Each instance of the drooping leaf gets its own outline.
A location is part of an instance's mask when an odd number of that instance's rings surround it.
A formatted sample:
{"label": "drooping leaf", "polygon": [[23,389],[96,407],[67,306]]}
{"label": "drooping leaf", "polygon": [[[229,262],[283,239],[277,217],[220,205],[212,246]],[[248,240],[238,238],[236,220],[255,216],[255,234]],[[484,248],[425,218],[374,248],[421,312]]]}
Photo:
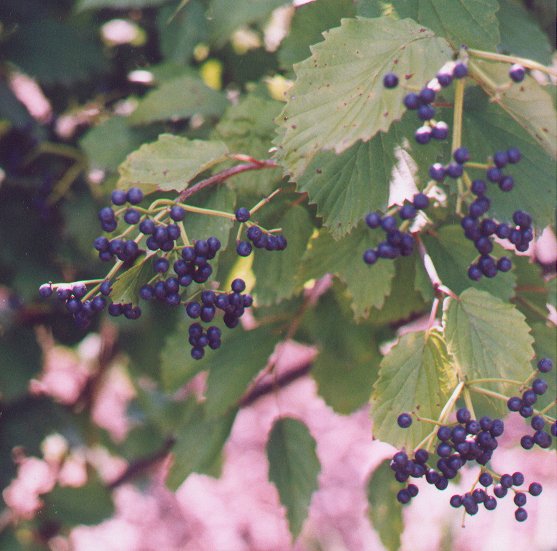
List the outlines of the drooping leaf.
{"label": "drooping leaf", "polygon": [[498,48],[501,52],[535,60],[547,66],[551,63],[552,50],[547,36],[530,13],[521,3],[513,1],[504,1],[499,3],[499,9],[497,13],[501,37],[501,43]]}
{"label": "drooping leaf", "polygon": [[307,516],[312,495],[317,488],[317,478],[321,468],[316,452],[316,443],[305,424],[293,418],[282,418],[277,420],[273,426],[266,449],[269,462],[269,478],[277,488],[281,503],[285,506],[291,534],[295,540],[300,533],[304,522]]}
{"label": "drooping leaf", "polygon": [[156,135],[142,130],[129,127],[124,117],[114,116],[89,130],[80,140],[80,145],[87,155],[90,167],[107,170],[116,170],[130,152],[138,148],[149,139],[155,139]]}
{"label": "drooping leaf", "polygon": [[313,337],[313,342],[319,347],[319,354],[312,364],[311,375],[317,381],[319,395],[338,413],[349,414],[368,402],[377,374],[380,357],[373,333],[369,325],[357,325],[353,320],[350,310],[339,303],[339,297],[330,292],[319,299],[317,306],[309,311],[304,321],[304,326]]}
{"label": "drooping leaf", "polygon": [[220,416],[208,418],[204,407],[200,405],[186,423],[178,428],[176,432],[176,442],[172,450],[173,456],[173,462],[166,482],[170,489],[176,490],[183,481],[193,472],[203,473],[212,468],[222,449],[229,435],[237,413],[236,408]]}
{"label": "drooping leaf", "polygon": [[371,402],[371,409],[374,436],[399,448],[414,449],[429,433],[432,427],[426,423],[414,421],[409,428],[403,429],[398,426],[397,417],[404,412],[413,412],[430,419],[437,419],[456,384],[454,369],[450,362],[443,336],[436,329],[428,332],[421,331],[404,335],[385,357],[381,363],[378,379],[374,386]]}
{"label": "drooping leaf", "polygon": [[509,114],[523,129],[527,131],[544,150],[554,158],[557,158],[557,113],[554,100],[548,91],[532,77],[526,75],[524,81],[501,90],[510,80],[508,74],[509,68],[508,64],[487,62],[480,60],[473,60],[469,68],[471,76],[475,79],[489,96],[497,99],[497,104]]}
{"label": "drooping leaf", "polygon": [[391,288],[391,281],[395,272],[393,262],[379,262],[371,267],[364,263],[362,257],[364,251],[377,245],[378,235],[361,224],[341,240],[335,241],[326,230],[321,230],[318,236],[310,242],[310,247],[304,256],[298,278],[301,283],[313,278],[317,279],[328,273],[336,274],[340,279],[346,283],[352,299],[352,308],[357,319],[367,317],[372,307],[381,308]]}
{"label": "drooping leaf", "polygon": [[[504,169],[505,173],[512,175],[516,183],[514,189],[508,193],[504,193],[497,189],[489,195],[492,202],[490,214],[502,221],[509,221],[518,206],[532,215],[535,227],[541,229],[554,222],[554,207],[557,197],[554,175],[554,161],[501,107],[489,101],[479,90],[475,89],[465,96],[465,111],[466,115],[463,119],[463,143],[468,144],[473,158],[481,163],[498,150],[505,151],[510,147],[518,147],[523,155],[519,164],[510,165]],[[471,171],[472,177],[482,177],[486,174],[482,171]]]}
{"label": "drooping leaf", "polygon": [[211,23],[210,31],[211,40],[219,46],[222,46],[230,37],[235,30],[241,27],[256,23],[262,23],[270,16],[273,10],[289,2],[286,0],[235,0],[232,9],[229,0],[211,0],[207,12],[207,16]]}
{"label": "drooping leaf", "polygon": [[[458,300],[447,299],[443,318],[444,328],[448,349],[460,373],[469,380],[480,378],[505,378],[519,380],[525,379],[531,371],[530,362],[534,355],[532,335],[523,315],[512,305],[484,291],[470,288],[462,293]],[[493,383],[493,388],[500,392],[511,392],[515,389],[503,383]]]}
{"label": "drooping leaf", "polygon": [[299,287],[295,275],[301,267],[308,242],[314,228],[307,209],[300,205],[288,205],[286,210],[281,212],[279,216],[265,216],[266,212],[262,212],[262,224],[264,221],[266,227],[281,227],[284,235],[288,241],[288,247],[283,251],[275,251],[255,250],[255,257],[253,263],[253,271],[256,279],[256,283],[253,291],[257,298],[258,304],[268,305],[291,297]]}
{"label": "drooping leaf", "polygon": [[226,160],[227,148],[222,142],[214,141],[190,140],[186,138],[167,134],[161,134],[156,142],[144,145],[129,155],[119,168],[120,177],[118,183],[118,187],[124,189],[134,186],[140,187],[146,192],[151,192],[157,190],[179,192],[187,188],[190,181],[196,176],[217,164]]}
{"label": "drooping leaf", "polygon": [[397,188],[407,186],[412,182],[421,189],[429,179],[426,170],[439,157],[444,145],[432,144],[426,148],[416,144],[411,137],[416,127],[415,115],[412,113],[390,127],[388,133],[380,133],[367,142],[358,142],[342,153],[338,155],[331,151],[323,151],[317,154],[297,182],[298,190],[308,193],[311,202],[317,205],[319,215],[323,217],[325,225],[335,239],[343,236],[355,226],[370,210],[384,210],[388,203],[390,187]]}
{"label": "drooping leaf", "polygon": [[369,510],[368,515],[373,526],[378,533],[381,541],[388,551],[397,551],[400,547],[401,535],[403,531],[402,506],[395,497],[400,488],[400,484],[395,479],[389,465],[390,461],[386,460],[379,465],[374,471],[369,481],[367,488],[367,497],[369,505]]}
{"label": "drooping leaf", "polygon": [[209,370],[206,395],[206,414],[209,419],[223,415],[236,405],[246,391],[249,384],[255,376],[265,365],[274,348],[281,338],[275,334],[267,327],[261,327],[250,331],[243,332],[240,328],[235,328],[222,347],[209,354],[205,363],[205,368]]}
{"label": "drooping leaf", "polygon": [[83,11],[87,10],[108,8],[115,9],[139,9],[159,6],[170,1],[168,0],[78,0],[76,11]]}
{"label": "drooping leaf", "polygon": [[45,506],[45,514],[52,520],[61,522],[66,525],[87,524],[97,524],[114,514],[114,507],[110,491],[100,480],[91,480],[86,484],[77,488],[57,486],[53,491],[44,496]]}
{"label": "drooping leaf", "polygon": [[133,266],[117,277],[112,289],[111,298],[114,303],[138,305],[139,300],[139,289],[148,282],[154,274],[152,263],[148,257],[144,257]]}
{"label": "drooping leaf", "polygon": [[188,75],[166,80],[156,89],[145,95],[140,101],[136,109],[129,118],[129,123],[138,125],[174,119],[183,119],[198,114],[206,117],[222,115],[228,104],[224,95],[220,92],[206,86],[201,79]]}
{"label": "drooping leaf", "polygon": [[[478,253],[472,242],[465,238],[463,229],[456,225],[447,225],[436,230],[435,236],[423,235],[423,241],[442,282],[457,294],[472,286],[478,289],[484,290],[504,300],[508,301],[514,294],[514,288],[517,281],[514,272],[500,273],[494,278],[488,278],[484,277],[477,282],[473,282],[467,275],[468,267],[478,258]],[[498,259],[505,251],[500,247],[495,245],[493,256]]]}
{"label": "drooping leaf", "polygon": [[[281,108],[281,103],[251,93],[237,105],[228,108],[215,129],[215,137],[221,140],[227,145],[231,152],[246,154],[257,159],[269,159],[275,127],[274,120]],[[242,192],[263,196],[270,193],[276,186],[282,176],[281,171],[276,169],[258,170],[236,175],[230,181],[230,185]]]}
{"label": "drooping leaf", "polygon": [[385,89],[382,82],[384,74],[394,70],[412,86],[423,86],[452,54],[444,39],[435,37],[432,32],[410,20],[395,21],[389,18],[374,19],[343,19],[342,26],[326,32],[324,41],[312,47],[312,56],[295,67],[297,79],[288,94],[288,102],[278,119],[280,126],[277,156],[289,174],[295,179],[301,175],[314,157],[323,149],[334,149],[337,154],[343,152],[359,140],[367,141],[380,131],[386,131],[394,120],[400,119],[405,110],[402,101],[405,91],[400,87],[390,90]]}
{"label": "drooping leaf", "polygon": [[442,0],[398,0],[390,3],[395,15],[402,18],[408,17],[429,28],[439,36],[446,38],[456,50],[463,44],[471,48],[494,50],[500,41],[498,21],[496,15],[499,5],[498,0],[453,0],[449,2]]}
{"label": "drooping leaf", "polygon": [[318,2],[314,2],[302,5],[297,8],[291,23],[290,31],[281,43],[278,53],[278,57],[281,67],[288,69],[295,63],[299,62],[310,56],[310,46],[323,40],[322,32],[333,27],[339,26],[341,18],[355,16],[355,4],[350,0],[321,0]]}

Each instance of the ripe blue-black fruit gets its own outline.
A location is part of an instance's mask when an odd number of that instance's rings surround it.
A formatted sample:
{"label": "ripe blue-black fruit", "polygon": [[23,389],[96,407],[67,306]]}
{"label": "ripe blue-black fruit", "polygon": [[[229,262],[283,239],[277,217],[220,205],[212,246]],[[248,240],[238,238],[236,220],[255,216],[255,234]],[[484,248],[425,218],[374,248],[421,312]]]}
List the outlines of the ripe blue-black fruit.
{"label": "ripe blue-black fruit", "polygon": [[398,425],[402,428],[408,428],[412,423],[412,418],[410,414],[406,413],[403,413],[398,416],[397,421]]}
{"label": "ripe blue-black fruit", "polygon": [[389,73],[385,75],[383,79],[383,83],[384,87],[390,89],[394,88],[398,85],[399,81],[398,76],[393,73]]}

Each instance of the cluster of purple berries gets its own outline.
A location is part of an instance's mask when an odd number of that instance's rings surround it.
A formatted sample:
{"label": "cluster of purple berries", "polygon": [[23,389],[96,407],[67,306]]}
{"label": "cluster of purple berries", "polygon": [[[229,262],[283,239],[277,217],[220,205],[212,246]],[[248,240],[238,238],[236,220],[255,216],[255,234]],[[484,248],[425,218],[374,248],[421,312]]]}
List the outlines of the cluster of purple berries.
{"label": "cluster of purple berries", "polygon": [[[490,278],[495,277],[499,271],[506,272],[512,268],[512,262],[508,257],[504,256],[497,260],[490,255],[493,249],[492,235],[511,243],[518,251],[525,252],[534,238],[531,215],[519,209],[513,213],[512,223],[499,223],[486,215],[492,203],[486,193],[488,185],[485,180],[477,179],[472,182],[471,191],[476,197],[469,206],[468,213],[461,221],[465,237],[472,241],[480,256],[478,260],[469,267],[468,272],[470,279],[477,281],[483,276]],[[517,148],[511,148],[506,151],[498,151],[493,156],[494,165],[487,170],[487,181],[498,184],[500,189],[506,193],[514,187],[514,179],[509,175],[503,174],[502,168],[509,164],[520,162],[521,154]]]}
{"label": "cluster of purple berries", "polygon": [[[526,389],[520,397],[516,396],[511,397],[507,402],[508,409],[512,412],[518,412],[524,419],[532,418],[530,424],[535,433],[532,435],[527,434],[521,437],[521,445],[524,449],[528,450],[537,445],[543,448],[550,448],[552,441],[552,436],[557,438],[557,422],[554,420],[550,427],[550,432],[545,432],[546,424],[543,415],[534,415],[534,410],[533,406],[537,402],[538,396],[542,396],[548,390],[548,384],[543,378],[536,378],[532,383],[531,387]],[[553,367],[552,361],[548,358],[543,358],[538,362],[537,367],[540,373],[547,373],[551,371]]]}
{"label": "cluster of purple berries", "polygon": [[[413,236],[409,233],[400,231],[396,218],[392,215],[383,216],[378,212],[371,212],[366,215],[365,220],[368,227],[372,229],[381,228],[385,233],[387,239],[383,241],[374,249],[369,249],[364,252],[363,259],[366,264],[371,265],[375,264],[379,258],[394,259],[400,256],[408,256],[413,253],[415,241]],[[414,219],[418,212],[428,207],[429,203],[429,199],[424,193],[418,193],[413,196],[412,202],[407,202],[398,209],[397,213],[402,221],[410,220]]]}
{"label": "cluster of purple berries", "polygon": [[[395,452],[390,465],[398,482],[406,483],[410,477],[415,478],[425,477],[428,483],[440,490],[448,488],[448,481],[455,478],[462,467],[469,462],[474,462],[483,467],[478,481],[485,489],[493,484],[493,477],[485,468],[498,444],[497,439],[504,433],[504,422],[500,419],[492,419],[486,416],[478,420],[472,419],[470,411],[465,408],[459,408],[456,413],[457,422],[453,425],[441,425],[437,432],[438,442],[434,458],[424,449],[417,449],[412,460],[404,451]],[[511,475],[505,474],[499,477],[499,483],[494,486],[492,497],[486,490],[479,488],[463,495],[453,495],[449,503],[454,507],[463,506],[467,514],[474,515],[478,513],[480,503],[488,510],[494,510],[498,504],[495,498],[503,498],[511,486],[521,486],[524,482],[524,476],[519,471]],[[400,503],[405,504],[418,494],[418,488],[414,484],[410,484],[398,492],[397,499]],[[519,507],[514,514],[518,521],[525,521],[528,515],[522,507],[526,502],[526,495],[518,491],[515,495],[515,503]],[[412,424],[412,417],[406,412],[398,417],[398,425],[405,429]],[[539,483],[535,482],[530,485],[530,495],[540,495],[542,487]]]}
{"label": "cluster of purple berries", "polygon": [[82,300],[87,295],[87,289],[84,283],[77,282],[71,285],[60,285],[55,288],[49,283],[44,284],[39,287],[39,293],[41,297],[46,298],[50,297],[55,292],[57,298],[64,303],[66,309],[72,316],[78,326],[84,328],[88,326],[92,318],[106,307],[107,301],[105,297],[110,293],[110,283],[102,287],[100,294],[90,299]]}
{"label": "cluster of purple berries", "polygon": [[192,323],[189,327],[189,342],[192,347],[191,352],[192,357],[198,360],[204,357],[204,348],[208,346],[210,349],[215,350],[221,346],[221,330],[215,326],[210,326],[205,331],[201,324],[197,323]]}
{"label": "cluster of purple berries", "polygon": [[[122,190],[114,190],[111,197],[112,203],[116,206],[122,206],[128,203],[131,205],[137,205],[141,203],[143,199],[143,193],[138,187],[133,187],[126,191]],[[104,207],[99,211],[98,216],[103,230],[107,232],[112,232],[116,230],[118,222],[115,212],[111,207]],[[125,211],[124,218],[128,224],[134,224],[138,222],[141,216],[139,212],[135,208],[130,208]]]}
{"label": "cluster of purple berries", "polygon": [[[265,233],[259,226],[253,225],[248,228],[246,234],[249,241],[243,240],[238,242],[236,249],[238,255],[244,257],[249,256],[254,248],[265,249],[269,251],[280,251],[286,249],[287,245],[287,240],[282,234],[276,235]],[[250,219],[250,211],[246,208],[242,207],[237,209],[235,214],[237,222],[244,223]]]}

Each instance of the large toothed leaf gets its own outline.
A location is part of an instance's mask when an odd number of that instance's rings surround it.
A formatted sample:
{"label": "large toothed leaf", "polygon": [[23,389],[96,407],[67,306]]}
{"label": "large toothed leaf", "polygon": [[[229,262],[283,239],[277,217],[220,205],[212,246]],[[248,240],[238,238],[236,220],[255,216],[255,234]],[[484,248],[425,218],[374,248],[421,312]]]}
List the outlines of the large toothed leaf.
{"label": "large toothed leaf", "polygon": [[557,113],[552,95],[532,77],[527,75],[523,82],[514,84],[508,88],[501,91],[502,87],[511,81],[508,75],[509,65],[501,63],[492,63],[474,59],[469,68],[471,76],[475,79],[489,96],[496,99],[498,104],[529,133],[542,148],[553,158],[557,158]]}
{"label": "large toothed leaf", "polygon": [[[530,362],[534,355],[534,351],[532,347],[533,339],[524,317],[515,306],[507,303],[485,291],[469,288],[461,294],[458,300],[447,299],[443,320],[448,349],[462,375],[469,379],[486,378],[505,378],[519,380],[525,379],[531,371]],[[499,391],[504,392],[516,390],[502,383],[495,383],[494,388]]]}
{"label": "large toothed leaf", "polygon": [[442,153],[444,145],[439,142],[433,143],[426,148],[417,144],[412,138],[416,126],[415,113],[409,113],[399,122],[394,123],[387,133],[380,133],[367,142],[358,142],[342,153],[338,155],[331,151],[324,151],[317,154],[297,182],[298,189],[308,193],[310,202],[317,205],[318,215],[323,217],[324,224],[335,239],[340,238],[353,228],[370,210],[384,210],[387,205],[391,186],[397,188],[409,186],[412,181],[418,188],[424,187],[428,180],[427,169]]}
{"label": "large toothed leaf", "polygon": [[374,436],[397,447],[412,449],[431,431],[431,426],[426,423],[414,421],[408,429],[398,427],[397,418],[401,412],[413,412],[427,418],[437,419],[456,383],[455,374],[450,362],[443,336],[437,331],[425,332],[421,331],[404,335],[385,357],[381,363],[379,378],[375,385],[371,403]]}
{"label": "large toothed leaf", "polygon": [[307,516],[312,495],[317,488],[317,478],[321,467],[316,452],[316,443],[305,424],[293,418],[282,418],[275,423],[272,429],[266,449],[269,462],[269,480],[274,483],[278,490],[281,503],[285,506],[290,530],[294,540],[298,537]]}
{"label": "large toothed leaf", "polygon": [[119,168],[120,177],[117,186],[124,189],[134,186],[140,187],[146,192],[159,191],[175,191],[179,192],[187,188],[190,181],[198,175],[216,164],[225,161],[228,150],[225,144],[219,141],[190,140],[185,138],[168,134],[161,134],[156,142],[144,145],[129,155]]}
{"label": "large toothed leaf", "polygon": [[184,119],[197,114],[205,116],[220,116],[224,111],[228,104],[224,94],[205,85],[202,80],[192,76],[186,75],[163,82],[158,88],[150,92],[140,100],[139,104],[129,119],[130,124],[143,124],[174,119]]}
{"label": "large toothed leaf", "polygon": [[[439,36],[445,37],[456,50],[463,45],[473,48],[495,50],[500,41],[498,21],[496,15],[499,5],[497,0],[438,0],[398,0],[388,4],[392,7],[393,15],[403,18],[409,17],[429,28]],[[384,5],[384,2],[377,2]]]}
{"label": "large toothed leaf", "polygon": [[384,74],[394,70],[411,86],[422,86],[450,56],[451,52],[445,40],[434,36],[432,32],[411,20],[396,21],[389,18],[373,19],[343,19],[341,27],[327,31],[324,41],[312,47],[312,56],[294,67],[297,78],[288,95],[288,103],[278,119],[280,126],[277,155],[288,173],[296,179],[300,176],[316,154],[323,149],[334,149],[336,153],[341,153],[359,140],[367,141],[380,131],[386,131],[394,120],[400,119],[405,109],[401,102],[406,91],[401,87],[389,90],[385,89],[382,82]]}
{"label": "large toothed leaf", "polygon": [[395,479],[392,471],[390,467],[390,460],[386,460],[377,467],[373,473],[368,484],[367,491],[367,497],[369,505],[369,510],[368,515],[373,526],[377,531],[382,542],[389,551],[398,551],[403,530],[402,510],[402,506],[395,498],[396,494],[400,489],[400,485]]}
{"label": "large toothed leaf", "polygon": [[[512,214],[518,206],[532,215],[534,225],[540,230],[549,224],[553,224],[555,219],[555,206],[557,199],[557,189],[555,185],[555,163],[551,156],[538,145],[511,116],[495,103],[490,103],[482,91],[477,88],[471,90],[465,97],[465,111],[466,115],[463,119],[463,143],[468,144],[474,161],[484,162],[497,150],[505,151],[510,147],[518,147],[522,154],[522,159],[518,164],[505,166],[504,172],[513,176],[516,183],[513,190],[508,193],[503,193],[496,187],[490,195],[492,202],[490,214],[500,220],[505,221],[511,220]],[[484,177],[484,171],[473,170],[472,177]]]}
{"label": "large toothed leaf", "polygon": [[[477,282],[473,282],[467,275],[468,267],[478,258],[478,253],[471,241],[465,238],[463,229],[456,225],[449,225],[438,228],[435,237],[424,235],[423,240],[440,277],[441,281],[453,291],[458,294],[472,286],[478,289],[484,290],[504,300],[509,300],[514,294],[514,288],[516,284],[516,277],[513,272],[500,273],[494,278],[483,278]],[[507,252],[495,244],[494,257],[498,258]]]}
{"label": "large toothed leaf", "polygon": [[361,224],[349,234],[336,242],[327,231],[321,230],[320,234],[310,243],[310,247],[303,259],[301,270],[298,274],[298,278],[302,283],[313,278],[319,278],[328,273],[336,274],[341,280],[345,282],[352,299],[352,308],[357,319],[367,317],[372,307],[379,308],[383,305],[385,298],[390,292],[392,279],[395,272],[394,263],[380,260],[374,266],[369,266],[364,263],[362,257],[365,250],[375,247],[380,235]]}

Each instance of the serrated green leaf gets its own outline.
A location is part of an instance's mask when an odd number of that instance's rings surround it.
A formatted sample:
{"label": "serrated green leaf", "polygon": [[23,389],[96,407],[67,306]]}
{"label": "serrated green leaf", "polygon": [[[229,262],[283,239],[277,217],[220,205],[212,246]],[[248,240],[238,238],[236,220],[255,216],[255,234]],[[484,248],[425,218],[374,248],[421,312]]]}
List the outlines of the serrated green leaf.
{"label": "serrated green leaf", "polygon": [[[505,378],[519,380],[525,379],[531,371],[530,362],[534,355],[532,335],[523,315],[515,307],[484,291],[470,288],[462,293],[458,300],[448,299],[445,303],[443,322],[448,349],[461,375],[469,380],[480,378]],[[493,389],[503,393],[511,392],[515,389],[504,383],[493,383]]]}
{"label": "serrated green leaf", "polygon": [[403,18],[408,17],[429,28],[439,36],[446,38],[456,50],[463,44],[471,48],[494,50],[500,41],[498,24],[496,13],[499,8],[498,0],[452,0],[448,2],[444,0],[398,0],[391,3],[393,15]]}
{"label": "serrated green leaf", "polygon": [[[557,404],[554,403],[557,396],[557,359],[557,326],[551,323],[535,322],[532,326],[532,332],[535,340],[534,347],[536,354],[536,363],[542,358],[546,357],[551,359],[554,365],[553,370],[545,374],[538,374],[539,378],[546,380],[548,384],[548,389],[543,396],[538,396],[538,400],[535,406],[536,410],[542,410],[551,403],[555,404],[547,413],[555,418],[557,415]],[[553,439],[553,444],[556,444],[555,439]]]}
{"label": "serrated green leaf", "polygon": [[189,0],[182,10],[173,6],[165,7],[158,11],[157,18],[160,40],[160,47],[165,59],[181,65],[186,65],[190,62],[195,46],[200,43],[206,41],[208,33],[204,7],[200,0]]}
{"label": "serrated green leaf", "polygon": [[365,265],[362,258],[364,251],[375,246],[379,237],[361,224],[341,240],[335,241],[326,230],[321,230],[318,236],[310,242],[310,247],[303,258],[301,269],[297,276],[298,280],[302,283],[310,279],[317,279],[328,273],[336,274],[343,281],[347,284],[348,291],[352,299],[352,308],[356,318],[363,318],[367,317],[372,306],[380,309],[391,289],[391,284],[395,271],[393,262],[379,262],[372,266]]}
{"label": "serrated green leaf", "polygon": [[[307,209],[300,205],[288,206],[288,208],[280,217],[272,219],[272,227],[282,227],[284,235],[288,241],[288,247],[283,251],[274,251],[256,250],[253,265],[253,271],[256,279],[256,283],[253,291],[257,298],[258,304],[269,305],[291,297],[300,287],[294,276],[301,267],[309,239],[314,229],[312,222]],[[265,223],[268,227],[269,218],[264,218]]]}
{"label": "serrated green leaf", "polygon": [[413,86],[421,86],[427,82],[444,62],[451,57],[451,51],[445,40],[435,37],[432,32],[409,20],[396,21],[389,18],[373,19],[343,19],[341,27],[326,32],[324,41],[312,47],[312,56],[295,67],[297,79],[288,94],[288,103],[277,120],[280,125],[277,156],[287,171],[295,180],[301,175],[315,156],[323,149],[334,149],[337,154],[347,149],[359,140],[367,141],[380,131],[386,131],[394,120],[400,119],[405,110],[402,101],[405,91],[402,87],[391,90],[384,89],[382,80],[385,73],[394,70],[400,75],[408,76],[407,82]]}
{"label": "serrated green leaf", "polygon": [[236,328],[223,346],[217,350],[208,355],[205,368],[209,370],[206,395],[206,414],[208,418],[221,416],[236,405],[246,391],[249,384],[258,372],[264,368],[280,337],[270,331],[268,327],[261,327],[254,330],[244,332],[240,328]]}
{"label": "serrated green leaf", "polygon": [[280,418],[273,426],[266,448],[269,465],[269,479],[277,488],[281,502],[286,509],[290,531],[294,540],[298,537],[307,516],[313,492],[318,488],[317,479],[321,466],[316,453],[316,443],[305,424],[293,418]]}
{"label": "serrated green leaf", "polygon": [[281,43],[278,53],[278,57],[281,67],[289,69],[294,63],[302,61],[310,55],[310,46],[322,40],[322,32],[339,25],[342,17],[354,17],[355,13],[354,1],[350,0],[321,0],[318,2],[314,2],[302,5],[297,8],[291,23],[290,31]]}
{"label": "serrated green leaf", "polygon": [[329,151],[324,151],[317,154],[297,182],[298,191],[307,192],[311,203],[315,203],[318,208],[318,215],[323,217],[325,225],[335,239],[342,237],[364,217],[370,210],[385,210],[388,202],[390,187],[408,186],[412,182],[419,188],[424,187],[430,177],[422,169],[437,161],[443,147],[438,143],[425,148],[408,139],[413,133],[416,125],[414,114],[410,114],[391,126],[387,133],[380,133],[367,142],[358,142],[339,155]]}
{"label": "serrated green leaf", "polygon": [[[237,105],[228,108],[215,129],[215,138],[221,139],[233,152],[246,154],[257,159],[268,158],[274,135],[275,127],[274,120],[280,111],[281,103],[251,93]],[[263,196],[269,194],[276,186],[282,176],[280,170],[272,169],[273,170],[251,171],[237,175],[230,180],[230,185],[243,192]]]}
{"label": "serrated green leaf", "polygon": [[172,450],[174,459],[166,482],[170,489],[176,490],[192,472],[205,472],[213,467],[229,435],[237,413],[237,409],[232,410],[221,416],[208,419],[204,406],[200,405],[185,425],[179,427],[176,433],[176,443]]}
{"label": "serrated green leaf", "polygon": [[207,16],[211,23],[211,40],[219,46],[223,46],[235,30],[241,27],[255,23],[262,23],[270,16],[273,10],[290,2],[286,0],[234,0],[233,10],[229,0],[211,0],[207,12]]}
{"label": "serrated green leaf", "polygon": [[75,10],[79,12],[94,9],[102,9],[106,8],[115,9],[139,9],[159,6],[168,2],[170,0],[78,0]]}
{"label": "serrated green leaf", "polygon": [[150,133],[129,127],[124,117],[114,116],[89,130],[80,140],[80,145],[87,155],[90,167],[106,170],[116,170],[130,152],[138,148],[148,139],[157,138]]}
{"label": "serrated green leaf", "polygon": [[45,515],[53,521],[61,522],[67,525],[88,524],[97,524],[109,517],[115,512],[110,490],[98,480],[93,480],[78,488],[57,486],[53,491],[44,496],[45,506]]}
{"label": "serrated green leaf", "polygon": [[[513,176],[516,183],[511,193],[503,193],[497,189],[490,196],[492,203],[490,214],[503,222],[510,220],[518,205],[532,215],[534,225],[540,230],[554,222],[554,209],[557,199],[557,191],[554,178],[555,164],[549,155],[498,105],[489,103],[487,97],[476,89],[465,96],[465,115],[463,119],[463,143],[468,144],[473,158],[478,161],[483,162],[497,150],[506,151],[510,146],[518,147],[523,155],[520,163],[506,167],[505,172]],[[483,176],[483,172],[479,172],[479,177]]]}
{"label": "serrated green leaf", "polygon": [[402,429],[397,425],[397,416],[404,412],[413,412],[430,419],[438,418],[452,390],[456,385],[456,376],[453,370],[442,335],[435,330],[427,332],[421,331],[404,335],[382,360],[378,379],[374,386],[371,402],[371,409],[374,436],[399,448],[414,449],[429,433],[432,427],[426,423],[414,421],[408,429]]}
{"label": "serrated green leaf", "polygon": [[501,36],[501,43],[498,48],[501,52],[535,60],[546,65],[551,65],[552,50],[547,36],[530,13],[519,1],[501,1],[497,15]]}
{"label": "serrated green leaf", "polygon": [[[494,278],[483,278],[474,283],[467,275],[468,268],[479,255],[472,242],[465,238],[462,228],[456,225],[447,225],[436,230],[435,236],[424,234],[423,240],[428,252],[439,275],[444,284],[457,294],[472,286],[478,289],[484,290],[495,296],[508,301],[514,294],[514,288],[516,284],[516,277],[513,272],[500,273]],[[494,257],[499,258],[505,251],[495,244]]]}
{"label": "serrated green leaf", "polygon": [[509,68],[508,64],[487,62],[480,60],[472,60],[469,65],[470,74],[491,98],[497,98],[497,104],[509,114],[522,128],[526,130],[545,151],[554,158],[557,158],[557,114],[554,101],[549,92],[530,75],[526,75],[524,81],[502,90],[510,81],[508,74]]}
{"label": "serrated green leaf", "polygon": [[175,191],[179,192],[187,188],[190,181],[198,175],[215,165],[226,160],[227,148],[222,142],[214,141],[190,140],[186,138],[167,134],[161,134],[156,142],[144,145],[129,155],[119,168],[120,177],[118,183],[119,188],[126,189],[132,186],[137,186],[146,192],[159,191]]}
{"label": "serrated green leaf", "polygon": [[372,525],[379,535],[381,541],[388,551],[397,551],[400,547],[401,539],[401,535],[403,531],[402,506],[395,498],[396,494],[400,489],[400,485],[395,479],[389,465],[391,460],[386,460],[379,465],[374,471],[369,481],[367,488],[367,497],[369,505],[369,510],[368,515]]}
{"label": "serrated green leaf", "polygon": [[66,85],[88,79],[103,71],[105,67],[105,59],[102,53],[102,48],[92,27],[79,28],[76,24],[64,23],[48,18],[38,18],[16,27],[3,46],[3,56],[18,66],[27,74],[37,79],[42,83],[51,85],[58,83]]}
{"label": "serrated green leaf", "polygon": [[547,317],[549,313],[547,307],[549,290],[544,280],[542,270],[539,264],[530,261],[530,258],[526,256],[520,256],[513,259],[514,270],[517,277],[517,282],[516,297],[513,301],[525,316],[528,322],[538,321]]}
{"label": "serrated green leaf", "polygon": [[349,414],[365,404],[368,400],[377,375],[380,357],[373,333],[369,326],[355,324],[350,311],[346,308],[342,308],[334,294],[331,292],[320,298],[317,306],[309,311],[304,321],[304,326],[313,337],[314,343],[318,346],[319,354],[313,362],[311,374],[317,383],[319,395],[338,413]]}
{"label": "serrated green leaf", "polygon": [[138,125],[173,119],[182,119],[190,117],[196,114],[208,117],[221,115],[229,104],[224,94],[207,86],[198,78],[188,75],[166,80],[156,89],[146,94],[140,101],[136,109],[129,118],[129,124]]}
{"label": "serrated green leaf", "polygon": [[138,305],[139,300],[139,289],[150,280],[154,274],[152,264],[149,257],[144,257],[133,266],[117,277],[112,289],[111,298],[114,303]]}

